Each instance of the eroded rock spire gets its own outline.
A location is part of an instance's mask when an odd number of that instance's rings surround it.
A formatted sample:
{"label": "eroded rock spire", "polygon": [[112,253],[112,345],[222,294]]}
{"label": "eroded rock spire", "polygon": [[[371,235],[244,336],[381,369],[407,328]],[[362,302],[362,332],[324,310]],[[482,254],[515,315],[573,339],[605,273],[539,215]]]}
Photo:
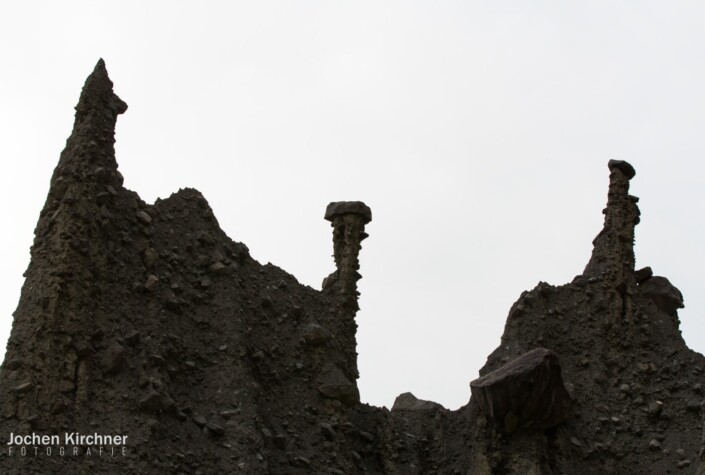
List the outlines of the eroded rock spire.
{"label": "eroded rock spire", "polygon": [[116,120],[118,115],[124,113],[127,109],[127,104],[116,95],[113,90],[113,84],[108,75],[104,60],[100,59],[92,72],[86,80],[76,108],[74,127],[52,178],[52,185],[56,184],[57,180],[71,178],[85,179],[95,174],[96,169],[100,167],[106,170],[115,171],[117,167],[114,149]]}
{"label": "eroded rock spire", "polygon": [[124,113],[127,109],[127,104],[114,94],[113,89],[113,84],[108,75],[104,60],[101,58],[97,63],[92,73],[87,78],[85,83],[78,103],[76,107],[76,118],[77,124],[92,113],[97,113],[114,124],[117,115]]}
{"label": "eroded rock spire", "polygon": [[359,255],[362,240],[368,237],[364,230],[366,225],[371,221],[372,217],[370,208],[362,202],[356,201],[352,202],[333,202],[328,205],[324,218],[329,221],[334,229],[333,237],[334,245],[334,257],[337,269],[333,274],[325,279],[323,285],[324,289],[336,285],[340,294],[350,300],[350,305],[357,309],[357,282],[361,277],[359,273]]}
{"label": "eroded rock spire", "polygon": [[635,285],[634,276],[635,259],[633,250],[635,225],[639,222],[640,213],[637,204],[639,198],[629,195],[629,182],[635,175],[635,169],[627,162],[615,160],[610,160],[608,164],[610,171],[610,180],[607,206],[602,212],[606,215],[603,229],[593,241],[594,248],[592,256],[583,273],[587,277],[602,277],[610,280],[617,285]]}
{"label": "eroded rock spire", "polygon": [[[128,107],[113,91],[113,85],[101,58],[86,80],[76,109],[74,127],[52,176],[49,193],[36,228],[30,263],[6,353],[18,368],[8,380],[27,389],[15,409],[13,399],[6,399],[5,411],[25,419],[35,414],[52,414],[55,420],[75,405],[85,404],[90,398],[92,381],[96,374],[89,343],[95,328],[107,328],[98,299],[98,283],[109,262],[115,262],[118,245],[113,236],[120,234],[126,242],[132,239],[120,215],[138,206],[136,196],[124,191],[122,177],[118,171],[114,148],[116,118]],[[58,337],[52,339],[38,337],[47,331]],[[34,355],[33,363],[24,362],[28,355]],[[51,359],[37,358],[41,354],[51,355]]]}
{"label": "eroded rock spire", "polygon": [[594,249],[590,260],[583,273],[583,278],[601,280],[607,289],[611,292],[615,317],[630,320],[632,312],[631,303],[637,285],[635,277],[634,236],[635,227],[640,221],[640,212],[637,205],[638,198],[629,194],[629,183],[636,173],[634,169],[629,163],[619,160],[611,160],[607,163],[610,170],[610,180],[607,206],[603,211],[605,218],[603,229],[593,241]]}
{"label": "eroded rock spire", "polygon": [[359,309],[358,300],[357,281],[362,277],[359,273],[359,253],[361,249],[361,242],[368,237],[364,227],[372,220],[371,210],[365,203],[358,201],[331,202],[327,207],[324,218],[330,222],[333,229],[334,258],[337,270],[323,280],[323,290],[336,295],[336,313],[341,325],[341,331],[339,337],[345,349],[345,369],[355,380],[360,376],[357,367],[357,355],[355,351],[357,325],[355,321],[355,314]]}

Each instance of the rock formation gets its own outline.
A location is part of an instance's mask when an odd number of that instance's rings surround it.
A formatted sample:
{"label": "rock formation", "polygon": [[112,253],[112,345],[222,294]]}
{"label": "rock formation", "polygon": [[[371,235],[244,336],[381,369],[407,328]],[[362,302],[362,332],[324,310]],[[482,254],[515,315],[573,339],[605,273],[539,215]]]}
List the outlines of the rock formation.
{"label": "rock formation", "polygon": [[[128,108],[114,93],[102,60],[86,81],[77,108],[74,128],[56,168],[35,233],[30,262],[0,374],[0,472],[10,474],[39,473],[181,474],[244,473],[537,474],[639,474],[704,473],[702,409],[705,357],[686,348],[680,334],[677,310],[683,306],[682,294],[666,279],[634,268],[634,227],[640,218],[636,199],[627,193],[636,171],[626,162],[612,161],[604,228],[594,241],[594,253],[583,273],[562,287],[542,283],[522,294],[510,310],[501,341],[472,385],[473,397],[457,412],[404,393],[391,411],[359,403],[355,339],[360,244],[372,214],[362,202],[331,202],[324,217],[332,221],[336,271],[327,278],[322,291],[311,289],[277,267],[256,263],[245,246],[225,236],[205,199],[196,190],[184,189],[150,206],[124,187],[113,149],[115,119]],[[31,440],[7,445],[9,436],[61,435],[60,444]],[[128,436],[124,444],[98,439],[64,439],[64,434]]]}
{"label": "rock formation", "polygon": [[498,369],[470,383],[472,394],[486,418],[497,423],[503,431],[510,434],[518,430],[534,431],[551,429],[569,417],[572,400],[565,388],[562,381],[560,366],[556,355],[544,348],[536,348],[510,362]]}

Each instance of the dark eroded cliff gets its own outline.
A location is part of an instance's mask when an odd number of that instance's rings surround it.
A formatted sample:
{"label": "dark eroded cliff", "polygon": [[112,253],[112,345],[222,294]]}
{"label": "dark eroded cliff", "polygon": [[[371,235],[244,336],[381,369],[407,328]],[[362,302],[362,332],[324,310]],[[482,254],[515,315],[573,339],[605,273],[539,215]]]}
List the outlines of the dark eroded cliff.
{"label": "dark eroded cliff", "polygon": [[[332,222],[336,270],[326,278],[322,292],[299,284],[295,278],[273,265],[262,266],[250,257],[247,247],[225,236],[202,194],[187,188],[149,206],[123,185],[113,148],[115,122],[128,106],[115,95],[102,59],[86,82],[76,110],[75,126],[52,178],[46,203],[37,224],[31,258],[0,376],[1,473],[202,473],[291,473],[654,474],[699,472],[702,431],[701,408],[705,378],[705,358],[687,348],[680,335],[677,309],[683,306],[681,293],[664,278],[634,267],[634,227],[639,221],[638,200],[627,193],[635,170],[625,162],[612,161],[604,228],[594,241],[594,253],[584,272],[568,284],[556,287],[543,283],[522,294],[510,310],[501,342],[472,386],[473,396],[465,407],[453,412],[405,393],[391,411],[359,403],[355,342],[359,251],[372,213],[362,202],[332,203],[324,216]],[[80,445],[80,454],[46,454],[46,446],[20,457],[21,445],[7,446],[9,434],[61,434],[66,433],[127,435],[126,455],[96,455],[100,444]]]}

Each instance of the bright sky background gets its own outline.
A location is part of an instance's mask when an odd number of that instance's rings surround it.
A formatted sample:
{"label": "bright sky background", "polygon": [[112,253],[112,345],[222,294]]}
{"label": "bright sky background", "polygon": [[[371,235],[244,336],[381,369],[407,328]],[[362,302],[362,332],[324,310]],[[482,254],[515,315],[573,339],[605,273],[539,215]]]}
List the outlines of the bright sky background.
{"label": "bright sky background", "polygon": [[100,56],[104,58],[117,92],[130,108],[118,121],[116,155],[127,186],[150,203],[183,187],[197,187],[209,201],[223,229],[236,241],[245,242],[260,263],[273,262],[315,289],[333,268],[331,228],[322,216],[329,201],[364,200],[374,213],[362,253],[358,346],[363,401],[388,406],[405,390],[455,409],[469,400],[469,384],[499,342],[508,310],[521,293],[543,280],[558,286],[582,272],[602,222],[608,182],[608,159],[629,160],[637,170],[631,192],[641,198],[642,222],[637,228],[637,266],[649,265],[681,289],[687,306],[680,313],[684,338],[693,349],[705,352],[705,293],[702,288],[705,263],[705,3],[697,1],[376,1],[90,1],[5,2],[0,9],[0,155],[5,164],[0,180],[1,231],[0,236],[0,340],[4,349],[28,261],[35,223],[48,191],[49,179],[73,124],[73,109],[84,81]]}

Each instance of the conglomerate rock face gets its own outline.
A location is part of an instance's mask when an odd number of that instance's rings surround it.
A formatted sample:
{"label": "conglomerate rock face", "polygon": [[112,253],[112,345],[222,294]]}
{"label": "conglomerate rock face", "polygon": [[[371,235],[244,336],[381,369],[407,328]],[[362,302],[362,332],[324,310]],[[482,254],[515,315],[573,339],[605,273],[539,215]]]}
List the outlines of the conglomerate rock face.
{"label": "conglomerate rock face", "polygon": [[[487,394],[454,412],[409,394],[401,395],[392,411],[360,403],[356,382],[355,315],[357,308],[358,253],[372,212],[360,202],[330,203],[326,217],[332,221],[337,270],[327,278],[322,292],[299,284],[294,277],[272,265],[263,266],[250,257],[247,247],[225,236],[203,195],[188,188],[150,206],[124,187],[113,149],[115,120],[128,106],[115,95],[102,59],[86,82],[76,110],[76,123],[52,178],[46,203],[37,225],[31,259],[0,374],[0,472],[11,474],[39,473],[192,474],[230,473],[555,474],[638,474],[703,473],[701,403],[705,381],[705,358],[687,348],[679,333],[677,309],[683,307],[682,295],[667,279],[634,269],[634,227],[638,222],[637,199],[627,193],[635,172],[627,162],[610,161],[610,184],[604,225],[587,268],[572,283],[556,287],[543,283],[523,294],[510,310],[502,340],[474,383]],[[10,440],[10,436],[58,436],[61,441]],[[128,437],[124,440],[77,439],[75,434]]]}

